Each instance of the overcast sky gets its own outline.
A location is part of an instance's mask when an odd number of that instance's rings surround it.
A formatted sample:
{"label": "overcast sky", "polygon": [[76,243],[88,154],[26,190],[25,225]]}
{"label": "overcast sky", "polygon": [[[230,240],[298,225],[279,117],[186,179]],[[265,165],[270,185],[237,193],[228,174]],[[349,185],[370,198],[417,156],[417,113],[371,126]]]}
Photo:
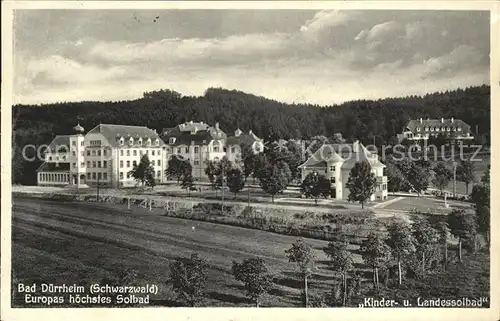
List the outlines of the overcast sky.
{"label": "overcast sky", "polygon": [[14,50],[15,70],[14,103],[39,103],[88,100],[121,100],[139,98],[143,92],[164,88],[176,90],[184,95],[202,95],[209,86],[236,89],[286,102],[306,102],[324,105],[357,99],[373,99],[431,92],[489,83],[489,61],[490,41],[488,12],[455,11],[362,11],[229,10],[26,10],[15,12],[14,29]]}

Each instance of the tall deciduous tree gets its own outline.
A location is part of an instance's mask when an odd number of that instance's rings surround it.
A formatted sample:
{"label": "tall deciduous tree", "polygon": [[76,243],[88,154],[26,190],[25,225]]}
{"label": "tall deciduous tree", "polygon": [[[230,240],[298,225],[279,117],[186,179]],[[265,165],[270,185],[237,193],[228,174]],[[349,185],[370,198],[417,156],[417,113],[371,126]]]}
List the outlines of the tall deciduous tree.
{"label": "tall deciduous tree", "polygon": [[243,188],[245,184],[245,178],[243,173],[240,169],[236,168],[235,168],[228,170],[226,181],[227,181],[227,185],[229,189],[233,194],[234,192],[235,199],[236,197],[237,193],[241,191]]}
{"label": "tall deciduous tree", "polygon": [[190,306],[197,306],[203,298],[206,286],[209,266],[206,260],[202,259],[194,252],[189,258],[181,257],[176,258],[175,261],[170,264],[170,278],[166,283],[172,285],[173,289],[177,294],[179,298],[185,302]]}
{"label": "tall deciduous tree", "polygon": [[448,216],[448,225],[452,234],[456,236],[459,240],[458,249],[458,255],[460,263],[462,260],[462,245],[464,240],[473,240],[476,234],[476,230],[477,226],[473,215],[467,213],[463,210],[453,210]]}
{"label": "tall deciduous tree", "polygon": [[323,250],[329,259],[329,265],[336,271],[340,273],[342,277],[343,289],[343,305],[346,306],[347,294],[347,276],[349,271],[353,269],[353,258],[351,252],[347,248],[347,242],[330,242]]}
{"label": "tall deciduous tree", "polygon": [[291,248],[285,251],[285,253],[290,263],[291,262],[296,263],[299,270],[304,280],[304,285],[305,305],[307,308],[308,304],[308,278],[311,274],[311,270],[314,265],[314,262],[316,257],[312,247],[301,239],[298,239],[292,246]]}
{"label": "tall deciduous tree", "polygon": [[426,269],[426,260],[427,256],[433,253],[433,249],[437,246],[440,238],[438,231],[432,227],[426,219],[417,219],[412,225],[413,232],[413,236],[416,242],[416,249],[417,253],[421,255],[421,262],[422,274],[425,275]]}
{"label": "tall deciduous tree", "polygon": [[410,225],[404,222],[395,222],[387,227],[389,234],[388,238],[386,241],[392,251],[393,257],[397,260],[398,270],[398,282],[400,286],[402,283],[402,269],[401,264],[404,259],[409,256],[415,252],[415,247]]}
{"label": "tall deciduous tree", "polygon": [[317,205],[317,201],[319,197],[324,197],[324,198],[328,197],[331,191],[331,184],[329,180],[323,175],[316,172],[310,172],[305,178],[301,185],[301,193],[309,198],[314,198],[316,206]]}
{"label": "tall deciduous tree", "polygon": [[444,162],[439,162],[434,166],[433,170],[434,172],[434,176],[431,182],[435,185],[434,186],[438,188],[442,195],[444,190],[448,185],[453,176],[453,175],[452,171],[448,168]]}
{"label": "tall deciduous tree", "polygon": [[468,160],[463,160],[458,164],[456,169],[457,173],[457,179],[460,181],[464,182],[466,187],[466,193],[468,196],[469,192],[469,185],[476,179],[474,169],[475,171],[474,164],[472,161],[467,159]]}
{"label": "tall deciduous tree", "polygon": [[371,195],[374,193],[377,182],[375,175],[371,171],[371,167],[369,163],[365,161],[359,162],[351,169],[348,180],[346,186],[349,190],[348,200],[351,201],[359,202],[363,208],[366,201],[370,199]]}
{"label": "tall deciduous tree", "polygon": [[135,180],[139,182],[144,186],[145,185],[152,187],[154,187],[156,184],[154,176],[154,168],[150,162],[147,153],[141,157],[139,164],[134,165],[134,166],[130,173]]}
{"label": "tall deciduous tree", "polygon": [[168,162],[167,168],[165,171],[166,176],[170,178],[176,178],[178,185],[182,181],[183,177],[187,175],[192,175],[192,167],[190,163],[187,159],[184,159],[178,155],[173,155]]}
{"label": "tall deciduous tree", "polygon": [[269,292],[272,287],[272,277],[267,268],[264,261],[260,258],[252,258],[244,260],[240,263],[233,261],[232,266],[232,273],[236,280],[244,283],[247,297],[255,302],[257,308],[259,307],[261,298],[265,293]]}
{"label": "tall deciduous tree", "polygon": [[264,191],[272,196],[272,202],[274,202],[275,195],[283,191],[287,186],[289,182],[289,174],[285,168],[287,165],[285,164],[281,167],[277,165],[268,164],[261,173],[261,177],[259,177],[260,185]]}
{"label": "tall deciduous tree", "polygon": [[385,267],[389,262],[391,258],[391,250],[389,246],[385,243],[383,239],[373,232],[368,235],[367,239],[363,241],[360,250],[364,261],[368,265],[373,269],[373,280],[374,286],[378,291],[379,287],[379,269]]}

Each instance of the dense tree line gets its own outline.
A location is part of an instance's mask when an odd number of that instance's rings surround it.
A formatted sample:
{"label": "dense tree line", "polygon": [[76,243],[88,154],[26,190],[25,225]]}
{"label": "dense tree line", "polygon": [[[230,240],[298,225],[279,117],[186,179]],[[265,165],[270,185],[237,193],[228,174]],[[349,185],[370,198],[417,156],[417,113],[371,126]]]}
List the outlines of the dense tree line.
{"label": "dense tree line", "polygon": [[37,162],[27,163],[22,161],[21,152],[24,145],[31,144],[35,145],[48,144],[56,134],[70,134],[77,120],[88,130],[101,123],[114,123],[134,125],[144,125],[161,132],[162,128],[171,127],[188,120],[201,121],[211,124],[218,122],[227,133],[232,133],[237,128],[244,130],[252,129],[255,134],[267,140],[298,138],[309,139],[318,135],[333,137],[339,132],[349,141],[357,139],[364,143],[393,143],[397,134],[409,119],[423,117],[461,119],[471,125],[473,130],[478,126],[479,133],[489,139],[490,125],[490,86],[483,86],[431,94],[422,97],[412,96],[401,98],[391,98],[376,100],[362,100],[347,102],[339,105],[323,106],[307,104],[288,104],[236,91],[231,91],[218,88],[209,88],[201,97],[183,96],[172,90],[161,90],[144,93],[143,97],[137,100],[110,102],[68,102],[39,105],[17,105],[13,107],[13,124],[14,182],[27,184],[36,182],[34,172],[41,163]]}

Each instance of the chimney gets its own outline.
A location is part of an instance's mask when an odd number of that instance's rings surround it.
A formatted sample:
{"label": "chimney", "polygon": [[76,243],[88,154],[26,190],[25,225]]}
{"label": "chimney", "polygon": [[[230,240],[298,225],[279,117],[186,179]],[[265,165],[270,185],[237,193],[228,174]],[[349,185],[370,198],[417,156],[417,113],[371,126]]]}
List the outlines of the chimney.
{"label": "chimney", "polygon": [[249,133],[250,136],[251,134],[252,136],[253,132],[250,128]]}
{"label": "chimney", "polygon": [[420,118],[420,124],[422,124],[423,120],[424,119]]}
{"label": "chimney", "polygon": [[193,124],[193,123],[192,119],[189,123],[189,124]]}
{"label": "chimney", "polygon": [[454,122],[454,118],[452,116],[451,121],[452,124]]}
{"label": "chimney", "polygon": [[242,131],[238,128],[235,132],[235,136],[237,137],[241,135]]}
{"label": "chimney", "polygon": [[219,122],[216,122],[215,125],[215,129],[217,130],[221,129],[219,127]]}
{"label": "chimney", "polygon": [[353,152],[358,153],[359,149],[359,140],[355,140],[353,143]]}
{"label": "chimney", "polygon": [[441,123],[444,123],[444,118],[441,118]]}

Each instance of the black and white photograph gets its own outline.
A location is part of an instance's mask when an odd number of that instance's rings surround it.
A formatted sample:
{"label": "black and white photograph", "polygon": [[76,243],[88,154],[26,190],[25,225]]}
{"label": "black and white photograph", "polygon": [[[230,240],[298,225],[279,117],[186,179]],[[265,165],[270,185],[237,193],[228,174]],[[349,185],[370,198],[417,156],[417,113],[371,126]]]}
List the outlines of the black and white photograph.
{"label": "black and white photograph", "polygon": [[[498,7],[466,8],[347,8],[270,7],[262,2],[262,8],[214,7],[210,5],[150,8],[41,8],[12,10],[11,106],[2,104],[2,129],[13,127],[10,141],[3,141],[3,150],[11,148],[8,164],[2,163],[2,183],[12,191],[1,200],[10,199],[8,224],[9,264],[8,284],[11,309],[120,308],[269,308],[459,308],[486,311],[499,304],[492,301],[497,271],[491,269],[492,248],[499,240],[492,227],[490,197],[492,154],[492,29],[498,27]],[[10,167],[9,176],[4,176],[4,166]]]}

